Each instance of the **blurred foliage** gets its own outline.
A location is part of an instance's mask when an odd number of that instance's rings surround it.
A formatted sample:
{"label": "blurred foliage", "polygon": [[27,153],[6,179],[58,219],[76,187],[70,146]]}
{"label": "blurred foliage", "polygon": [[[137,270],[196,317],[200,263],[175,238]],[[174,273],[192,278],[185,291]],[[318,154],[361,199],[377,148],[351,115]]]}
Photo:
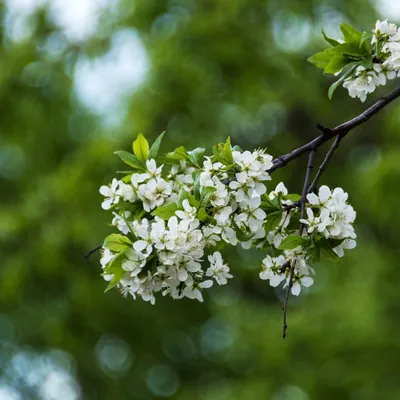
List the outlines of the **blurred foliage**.
{"label": "blurred foliage", "polygon": [[[262,254],[255,251],[224,252],[236,278],[227,287],[213,289],[203,303],[162,299],[155,305],[122,298],[116,290],[104,294],[105,282],[101,279],[98,253],[85,262],[83,255],[111,232],[107,214],[101,210],[98,188],[109,181],[122,164],[112,152],[129,146],[139,131],[152,140],[164,129],[168,131],[162,150],[168,151],[178,145],[210,147],[230,135],[233,142],[246,149],[265,145],[274,156],[284,153],[317,135],[316,123],[333,126],[360,112],[364,106],[339,88],[331,102],[325,93],[332,82],[305,60],[324,46],[319,30],[323,25],[330,36],[338,35],[338,24],[344,20],[363,30],[369,30],[380,16],[366,0],[135,0],[120,1],[115,12],[104,11],[96,33],[83,41],[68,41],[43,7],[29,17],[31,32],[24,40],[11,40],[5,20],[7,5],[0,5],[3,18],[0,76],[0,315],[0,397],[7,399],[147,399],[163,398],[214,400],[257,399],[290,400],[323,399],[394,399],[400,397],[397,371],[400,348],[397,331],[400,326],[400,293],[397,289],[400,217],[396,211],[399,202],[400,156],[400,103],[393,104],[345,139],[323,178],[329,186],[341,186],[350,193],[350,200],[357,211],[358,247],[337,264],[317,264],[316,285],[306,294],[289,300],[288,339],[281,340],[281,305],[284,294],[280,288],[275,291],[257,277]],[[123,101],[126,113],[113,125],[81,102],[74,84],[76,64],[84,57],[95,59],[110,49],[114,32],[133,28],[145,46],[150,65],[145,78]],[[274,174],[272,186],[284,179],[291,191],[300,191],[306,159],[300,159]],[[48,372],[55,364],[60,372],[57,377]],[[368,101],[372,102],[383,92],[378,90]],[[56,51],[48,52],[50,38]]]}

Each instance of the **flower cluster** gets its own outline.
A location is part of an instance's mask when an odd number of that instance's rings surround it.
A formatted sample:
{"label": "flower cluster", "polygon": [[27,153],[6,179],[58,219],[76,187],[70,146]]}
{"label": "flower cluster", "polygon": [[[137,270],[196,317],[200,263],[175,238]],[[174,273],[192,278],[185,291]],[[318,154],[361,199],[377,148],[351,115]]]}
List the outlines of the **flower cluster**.
{"label": "flower cluster", "polygon": [[[102,186],[99,191],[105,198],[102,204],[103,209],[113,211],[112,223],[119,231],[108,236],[104,242],[101,260],[104,279],[109,281],[108,289],[116,287],[126,296],[139,297],[154,304],[156,292],[177,299],[185,297],[202,301],[202,292],[214,284],[225,285],[232,277],[229,266],[224,262],[220,250],[227,245],[259,248],[268,254],[263,262],[260,278],[268,281],[272,287],[284,281],[286,286],[292,282],[291,293],[298,295],[302,287],[308,287],[314,282],[310,275],[315,272],[309,264],[318,260],[321,252],[334,260],[343,254],[343,249],[355,247],[353,226],[355,213],[347,203],[347,194],[338,188],[332,192],[325,186],[321,187],[318,195],[310,193],[307,198],[307,219],[300,219],[299,195],[289,194],[283,182],[268,192],[266,184],[271,178],[268,172],[272,166],[272,157],[264,150],[244,151],[236,146],[232,147],[230,141],[213,146],[213,156],[205,156],[205,149],[189,151],[181,147],[163,157],[157,156],[162,134],[150,148],[146,139],[140,134],[133,144],[134,154],[122,151],[117,152],[121,159],[133,169],[120,180],[114,179],[110,186]],[[299,235],[299,226],[305,226]]]}
{"label": "flower cluster", "polygon": [[341,82],[352,98],[359,98],[363,103],[369,94],[373,93],[377,87],[386,85],[387,81],[400,76],[400,31],[395,24],[378,20],[371,34],[366,32],[360,32],[345,23],[340,26],[344,36],[344,40],[337,40],[328,38],[323,31],[324,38],[334,47],[326,49],[323,53],[318,53],[308,60],[318,67],[324,69],[325,73],[331,73],[342,76],[330,87],[329,94],[330,98]]}

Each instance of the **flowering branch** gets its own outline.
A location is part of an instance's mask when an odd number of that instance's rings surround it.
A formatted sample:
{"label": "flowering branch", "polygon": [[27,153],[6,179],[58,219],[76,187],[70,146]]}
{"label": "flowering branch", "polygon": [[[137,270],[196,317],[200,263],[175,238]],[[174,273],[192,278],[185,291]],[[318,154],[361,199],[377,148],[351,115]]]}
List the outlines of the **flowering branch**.
{"label": "flowering branch", "polygon": [[[265,252],[259,277],[274,288],[281,284],[287,289],[283,305],[283,339],[287,332],[287,308],[290,294],[298,296],[302,289],[310,287],[314,282],[315,269],[311,265],[318,262],[321,256],[335,262],[344,256],[344,250],[356,247],[356,235],[353,225],[357,214],[348,202],[348,194],[341,188],[330,189],[325,185],[315,189],[327,165],[344,137],[400,96],[400,87],[379,100],[358,116],[331,129],[318,125],[321,135],[300,147],[275,159],[263,149],[248,151],[232,145],[230,139],[213,146],[212,155],[206,155],[204,148],[188,150],[182,146],[163,156],[158,155],[164,132],[150,145],[141,133],[133,143],[133,153],[122,151],[115,152],[130,168],[121,179],[113,179],[110,185],[101,187],[100,192],[105,198],[102,204],[103,209],[112,211],[112,225],[119,231],[105,238],[101,251],[101,263],[104,279],[109,282],[106,291],[115,287],[125,296],[129,295],[154,304],[159,294],[177,299],[187,298],[203,301],[202,292],[215,284],[224,285],[233,277],[220,252],[225,246],[241,246],[246,249],[253,247]],[[341,24],[344,42],[323,36],[333,47],[313,56],[310,61],[327,72],[342,76],[329,88],[329,97],[341,82],[352,97],[359,97],[362,101],[379,86],[400,74],[400,33],[394,25],[378,21],[372,35],[359,32],[347,24]],[[309,152],[306,175],[301,195],[289,192],[282,181],[272,191],[267,182],[271,180],[271,173]],[[319,147],[335,137],[334,143],[328,151],[315,176],[311,182],[315,156]],[[99,246],[88,253],[86,257],[98,250]]]}

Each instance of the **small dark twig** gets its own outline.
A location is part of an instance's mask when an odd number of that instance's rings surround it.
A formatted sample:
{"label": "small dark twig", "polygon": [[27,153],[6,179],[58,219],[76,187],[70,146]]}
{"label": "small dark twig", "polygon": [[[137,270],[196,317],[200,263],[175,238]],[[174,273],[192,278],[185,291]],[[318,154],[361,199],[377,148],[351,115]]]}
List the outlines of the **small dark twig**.
{"label": "small dark twig", "polygon": [[[310,185],[311,178],[317,149],[315,148],[311,150],[309,155],[307,168],[306,175],[304,182],[302,194],[300,201],[301,219],[303,219],[305,215],[305,210],[306,198]],[[291,290],[293,285],[294,273],[295,266],[293,262],[290,266],[290,271],[289,282],[288,287],[283,306],[283,327],[282,334],[283,340],[286,336],[287,330],[287,310],[288,302]],[[304,224],[300,223],[299,232],[299,236],[301,236],[304,228]]]}
{"label": "small dark twig", "polygon": [[84,258],[87,259],[94,253],[102,248],[103,244],[101,244],[97,246],[84,255]]}
{"label": "small dark twig", "polygon": [[289,211],[300,206],[300,201],[297,201],[292,204],[288,205],[284,204],[282,204],[282,206],[286,212],[290,212]]}
{"label": "small dark twig", "polygon": [[308,190],[308,194],[309,193],[313,192],[316,187],[319,180],[324,171],[325,170],[328,163],[332,157],[335,151],[339,146],[342,139],[344,138],[345,134],[341,134],[341,135],[336,136],[335,140],[329,151],[328,151],[324,160],[320,166],[317,173]]}
{"label": "small dark twig", "polygon": [[[303,187],[302,195],[300,201],[301,215],[301,219],[303,219],[305,215],[305,210],[306,198],[309,191],[310,184],[313,167],[316,154],[316,148],[312,149],[309,155],[306,175]],[[299,230],[299,235],[301,236],[304,226],[305,225],[301,224]]]}
{"label": "small dark twig", "polygon": [[331,129],[327,128],[320,124],[316,124],[318,125],[316,126],[318,130],[320,130],[322,134],[329,134],[331,133]]}
{"label": "small dark twig", "polygon": [[290,273],[288,290],[287,291],[282,309],[283,309],[283,321],[282,338],[284,339],[286,338],[287,328],[287,307],[291,289],[293,285],[294,267],[292,264],[290,267]]}

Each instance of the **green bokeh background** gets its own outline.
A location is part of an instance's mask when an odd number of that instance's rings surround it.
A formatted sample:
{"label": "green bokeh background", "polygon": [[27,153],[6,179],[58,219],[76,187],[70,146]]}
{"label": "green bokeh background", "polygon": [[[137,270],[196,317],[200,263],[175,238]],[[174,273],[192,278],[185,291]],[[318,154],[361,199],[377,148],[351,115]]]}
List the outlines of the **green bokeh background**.
{"label": "green bokeh background", "polygon": [[[158,298],[156,305],[122,298],[117,291],[105,292],[97,253],[86,262],[82,256],[111,232],[110,214],[102,210],[98,187],[109,182],[122,165],[113,151],[129,148],[138,131],[152,140],[163,130],[168,130],[162,150],[169,151],[178,146],[207,148],[231,135],[233,142],[247,149],[265,145],[276,157],[315,137],[317,122],[331,127],[355,115],[366,107],[339,88],[330,102],[326,92],[332,81],[305,60],[323,47],[321,25],[334,37],[342,20],[369,31],[377,18],[384,19],[367,0],[135,0],[124,0],[102,13],[96,34],[81,42],[67,41],[42,7],[29,17],[32,32],[24,40],[12,41],[4,19],[8,8],[0,3],[2,43],[0,53],[0,399],[127,399],[148,400],[160,398],[216,400],[399,399],[400,325],[399,257],[400,102],[396,102],[344,139],[323,178],[330,187],[341,186],[348,192],[357,214],[358,245],[338,265],[322,262],[316,265],[316,283],[306,294],[290,299],[288,339],[281,338],[283,292],[258,279],[261,253],[231,249],[223,252],[235,276],[228,286],[208,291],[204,303]],[[98,59],[108,51],[117,32],[133,28],[145,47],[148,59],[147,75],[121,103],[99,115],[81,101],[74,88],[74,69],[81,58]],[[303,157],[273,175],[272,188],[282,179],[291,192],[300,192],[306,161]],[[391,88],[387,86],[367,98],[368,105]],[[51,56],[43,49],[50,37],[57,52]]]}

